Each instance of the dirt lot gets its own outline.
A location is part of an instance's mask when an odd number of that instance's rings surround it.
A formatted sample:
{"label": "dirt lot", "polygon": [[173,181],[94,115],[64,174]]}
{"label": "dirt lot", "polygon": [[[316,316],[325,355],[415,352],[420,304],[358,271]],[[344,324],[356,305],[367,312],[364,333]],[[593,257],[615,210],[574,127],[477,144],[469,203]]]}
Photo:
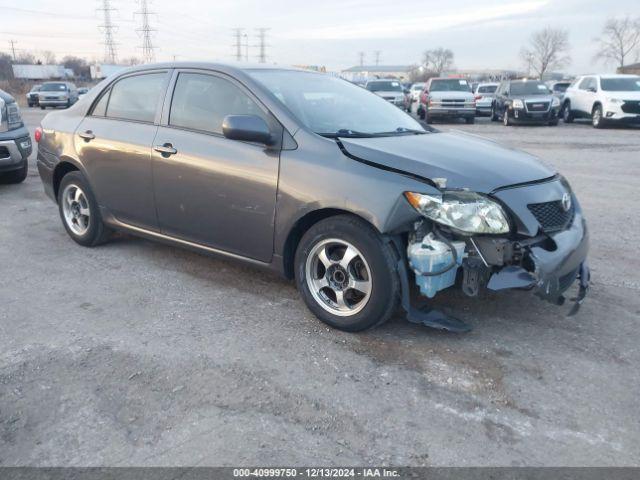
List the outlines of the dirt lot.
{"label": "dirt lot", "polygon": [[[53,203],[44,196],[34,163],[25,184],[0,188],[0,465],[367,465],[639,465],[640,453],[640,298],[640,261],[634,248],[640,235],[638,204],[640,184],[640,130],[632,129],[595,130],[587,125],[506,128],[482,118],[476,125],[443,125],[492,138],[538,155],[566,174],[582,202],[591,227],[593,290],[578,318],[565,318],[566,309],[550,306],[524,292],[497,294],[474,300],[455,293],[442,294],[437,301],[476,328],[468,335],[446,334],[411,325],[400,316],[381,328],[362,334],[346,334],[326,328],[305,309],[292,283],[237,263],[206,257],[127,236],[97,249],[80,248],[67,237]],[[31,131],[41,119],[41,111],[24,110]]]}

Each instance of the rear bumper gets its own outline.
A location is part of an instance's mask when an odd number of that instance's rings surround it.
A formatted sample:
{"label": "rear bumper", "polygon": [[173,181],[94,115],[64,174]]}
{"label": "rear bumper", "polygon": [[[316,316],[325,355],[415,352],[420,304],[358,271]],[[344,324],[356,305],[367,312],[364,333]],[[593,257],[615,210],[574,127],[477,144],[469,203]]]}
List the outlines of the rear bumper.
{"label": "rear bumper", "polygon": [[54,164],[48,161],[45,157],[42,152],[38,151],[37,160],[37,168],[46,194],[50,198],[55,202],[57,202],[55,194],[53,185],[54,171]]}
{"label": "rear bumper", "polygon": [[67,99],[63,100],[50,100],[40,99],[39,101],[39,105],[42,106],[65,106],[69,104],[70,100]]}

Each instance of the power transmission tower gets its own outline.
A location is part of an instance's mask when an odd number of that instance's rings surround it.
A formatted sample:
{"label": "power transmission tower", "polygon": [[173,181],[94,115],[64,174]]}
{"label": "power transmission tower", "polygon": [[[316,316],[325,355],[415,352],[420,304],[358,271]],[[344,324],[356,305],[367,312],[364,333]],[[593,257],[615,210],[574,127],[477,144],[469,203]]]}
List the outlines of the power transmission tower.
{"label": "power transmission tower", "polygon": [[11,46],[12,54],[14,63],[16,60],[16,56],[15,45],[17,42],[13,40],[9,40],[9,42]]}
{"label": "power transmission tower", "polygon": [[105,58],[105,63],[112,64],[118,63],[117,62],[116,42],[114,40],[114,32],[118,29],[112,24],[111,13],[116,10],[111,7],[110,0],[101,0],[102,7],[96,10],[103,12],[103,20],[104,24],[99,26],[104,34]]}
{"label": "power transmission tower", "polygon": [[242,47],[243,47],[242,41],[244,34],[243,35],[244,29],[242,28],[234,28],[233,30],[235,41],[233,46],[235,50],[235,59],[238,61],[242,61],[243,57]]}
{"label": "power transmission tower", "polygon": [[266,41],[266,35],[270,28],[259,28],[256,29],[259,42],[258,49],[259,47],[259,53],[258,55],[259,63],[266,63],[266,57],[267,59],[266,50],[267,46]]}
{"label": "power transmission tower", "polygon": [[381,52],[380,50],[376,50],[375,52],[374,50],[375,61],[375,65],[378,66],[379,64]]}
{"label": "power transmission tower", "polygon": [[361,67],[364,66],[365,52],[362,52],[362,51],[358,53],[359,59],[359,64]]}
{"label": "power transmission tower", "polygon": [[152,43],[151,36],[155,29],[150,27],[149,18],[153,13],[148,10],[148,4],[147,0],[139,0],[140,6],[140,11],[134,13],[134,15],[140,15],[141,19],[141,27],[136,30],[142,37],[142,55],[144,63],[151,63],[155,61],[155,48]]}
{"label": "power transmission tower", "polygon": [[245,61],[248,62],[249,60],[249,38],[248,34],[245,33],[243,36],[244,40],[245,54]]}

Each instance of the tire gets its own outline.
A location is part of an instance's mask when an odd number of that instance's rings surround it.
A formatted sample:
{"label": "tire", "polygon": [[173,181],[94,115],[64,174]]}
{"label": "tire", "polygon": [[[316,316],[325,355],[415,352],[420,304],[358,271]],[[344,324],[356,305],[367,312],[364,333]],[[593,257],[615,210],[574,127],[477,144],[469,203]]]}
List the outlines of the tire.
{"label": "tire", "polygon": [[503,122],[504,126],[508,127],[511,126],[511,123],[507,108],[505,108],[503,115]]}
{"label": "tire", "polygon": [[[341,215],[325,219],[312,226],[302,237],[295,254],[295,272],[297,288],[310,311],[323,322],[335,328],[350,332],[360,331],[385,323],[391,316],[397,307],[400,296],[400,285],[395,266],[396,260],[392,249],[371,226],[362,220],[352,215]],[[369,289],[358,290],[348,287],[353,280]],[[346,270],[340,265],[346,252],[350,252]],[[343,292],[343,305],[339,306],[337,292]]]}
{"label": "tire", "polygon": [[68,100],[66,104],[66,107],[64,108],[70,108],[72,104],[71,101],[72,100]]}
{"label": "tire", "polygon": [[593,127],[597,129],[601,129],[605,127],[605,120],[603,116],[603,111],[602,106],[598,104],[593,108],[592,113],[592,123]]}
{"label": "tire", "polygon": [[475,124],[475,117],[467,117],[466,119],[465,117],[466,124]]}
{"label": "tire", "polygon": [[575,117],[572,111],[571,110],[571,105],[569,101],[566,101],[563,107],[563,122],[568,124],[573,123]]}
{"label": "tire", "polygon": [[18,184],[23,182],[26,178],[28,174],[28,161],[24,161],[23,167],[18,170],[10,172],[4,175],[3,179],[5,183],[12,184]]}
{"label": "tire", "polygon": [[44,110],[47,108],[44,106],[40,106],[41,109]]}
{"label": "tire", "polygon": [[[111,231],[103,224],[98,205],[88,183],[82,173],[73,170],[62,178],[58,193],[58,203],[61,220],[69,236],[77,243],[83,246],[90,247],[96,246],[105,242],[109,239]],[[77,191],[80,190],[81,195],[76,196]],[[72,198],[75,203],[70,202]]]}
{"label": "tire", "polygon": [[424,119],[427,124],[432,124],[433,122],[433,117],[429,114],[428,110],[427,112],[426,110]]}
{"label": "tire", "polygon": [[547,124],[550,126],[558,126],[559,122],[557,119],[552,121],[551,121]]}
{"label": "tire", "polygon": [[426,119],[425,118],[425,113],[424,108],[419,108],[417,109],[418,117],[422,120]]}
{"label": "tire", "polygon": [[499,118],[495,110],[495,105],[492,105],[491,110],[491,114],[490,114],[492,123],[493,122],[497,122],[499,119]]}

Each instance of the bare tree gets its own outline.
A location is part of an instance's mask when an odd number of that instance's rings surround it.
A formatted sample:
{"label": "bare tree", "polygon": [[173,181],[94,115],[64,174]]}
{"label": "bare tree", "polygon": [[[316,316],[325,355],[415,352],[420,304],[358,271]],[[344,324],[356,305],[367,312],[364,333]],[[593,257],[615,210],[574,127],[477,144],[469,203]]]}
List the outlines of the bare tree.
{"label": "bare tree", "polygon": [[454,54],[451,50],[440,47],[439,48],[425,51],[423,59],[426,70],[440,74],[444,71],[451,69],[453,66]]}
{"label": "bare tree", "polygon": [[610,18],[605,24],[600,37],[594,40],[601,43],[600,49],[596,55],[596,59],[604,60],[606,62],[616,62],[620,69],[626,65],[625,61],[636,51],[640,49],[640,17],[635,19],[628,16],[621,19]]}
{"label": "bare tree", "polygon": [[134,66],[142,63],[142,60],[137,57],[133,56],[128,58],[122,59],[120,63],[123,65]]}
{"label": "bare tree", "polygon": [[51,51],[45,50],[46,51],[42,51],[41,56],[43,64],[52,65],[56,64],[56,58],[55,53]]}
{"label": "bare tree", "polygon": [[8,80],[13,79],[12,61],[12,57],[8,54],[0,52],[0,80]]}
{"label": "bare tree", "polygon": [[562,68],[569,64],[571,60],[567,52],[569,51],[568,31],[561,29],[556,29],[549,27],[536,32],[531,37],[530,42],[528,47],[523,47],[521,51],[521,56],[528,70],[540,78],[547,72],[556,69]]}
{"label": "bare tree", "polygon": [[89,68],[85,59],[76,56],[68,55],[63,58],[61,64],[66,68],[73,70],[75,77],[90,77]]}

